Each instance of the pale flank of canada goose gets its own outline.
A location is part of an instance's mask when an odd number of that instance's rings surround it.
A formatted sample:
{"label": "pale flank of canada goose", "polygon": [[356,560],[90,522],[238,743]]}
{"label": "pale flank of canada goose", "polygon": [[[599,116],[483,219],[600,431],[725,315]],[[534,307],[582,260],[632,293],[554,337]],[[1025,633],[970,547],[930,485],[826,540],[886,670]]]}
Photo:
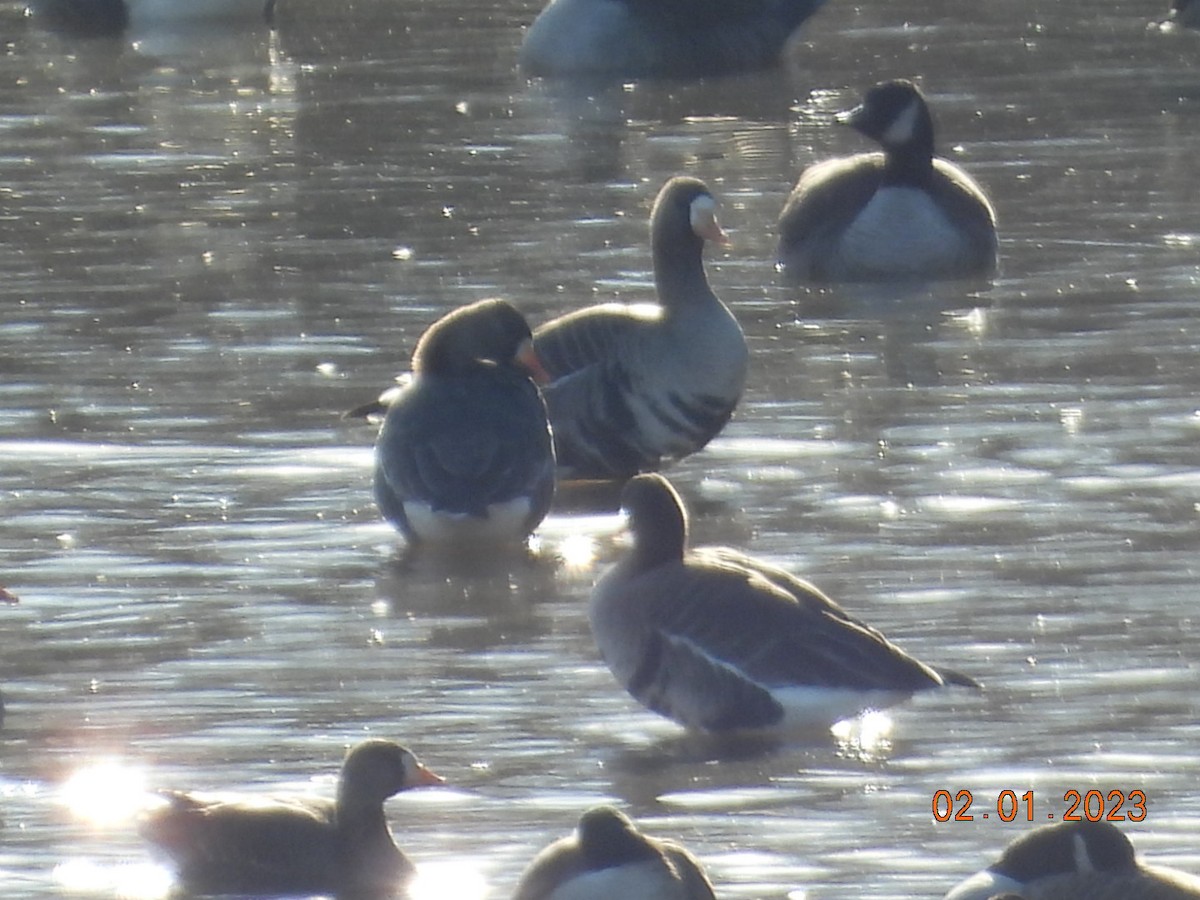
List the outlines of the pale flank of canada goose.
{"label": "pale flank of canada goose", "polygon": [[395,845],[382,807],[386,798],[413,787],[443,783],[443,779],[422,765],[410,751],[390,741],[373,738],[353,746],[343,763],[335,800],[302,796],[272,797],[207,795],[178,792],[164,792],[165,805],[145,815],[139,829],[143,837],[173,860],[182,886],[191,892],[218,894],[332,893],[362,897],[388,897],[398,892],[414,873],[414,866]]}
{"label": "pale flank of canada goose", "polygon": [[868,709],[896,704],[917,691],[952,685],[979,687],[966,675],[922,664],[887,640],[880,632],[851,616],[815,587],[780,569],[728,548],[688,548],[686,512],[677,493],[664,477],[652,473],[628,481],[621,498],[633,538],[633,550],[599,579],[592,592],[588,615],[598,648],[617,681],[646,707],[687,727],[710,732],[769,729],[799,729],[828,725]]}
{"label": "pale flank of canada goose", "polygon": [[659,468],[704,447],[726,425],[742,393],[749,358],[744,336],[734,316],[710,289],[701,258],[705,241],[728,241],[715,218],[715,201],[701,180],[675,176],[660,190],[651,214],[650,240],[658,305],[628,306],[614,303],[585,308],[550,321],[534,331],[535,348],[552,381],[543,389],[553,429],[559,467],[569,476],[619,479]]}
{"label": "pale flank of canada goose", "polygon": [[674,842],[652,838],[640,833],[629,818],[614,808],[600,805],[583,813],[574,834],[558,840],[539,852],[521,876],[512,900],[715,900],[713,889],[699,862],[684,848]]}
{"label": "pale flank of canada goose", "polygon": [[1130,840],[1110,821],[1063,822],[1037,827],[1010,842],[996,862],[962,882],[947,894],[945,900],[993,900],[999,896],[1013,895],[1024,900],[1197,900],[1200,896],[1200,879],[1178,870],[1138,862]]}
{"label": "pale flank of canada goose", "polygon": [[533,378],[546,378],[533,352],[531,330],[522,315],[508,302],[491,298],[457,309],[433,324],[419,340],[412,361],[413,376],[407,384],[384,395],[379,404],[359,408],[350,415],[387,410],[375,449],[374,492],[381,513],[412,542],[521,542],[536,528],[549,510],[555,486],[555,460],[545,405]]}
{"label": "pale flank of canada goose", "polygon": [[824,0],[551,0],[527,30],[520,52],[520,65],[527,74],[535,76],[613,78],[713,76],[776,66],[793,32],[823,4]]}
{"label": "pale flank of canada goose", "polygon": [[980,187],[963,169],[935,155],[933,123],[924,98],[912,82],[897,80],[878,84],[867,92],[861,105],[837,118],[882,145],[884,151],[822,161],[806,169],[784,205],[779,222],[778,264],[788,280],[810,282],[928,281],[957,278],[990,278],[998,266],[998,242],[993,207]]}

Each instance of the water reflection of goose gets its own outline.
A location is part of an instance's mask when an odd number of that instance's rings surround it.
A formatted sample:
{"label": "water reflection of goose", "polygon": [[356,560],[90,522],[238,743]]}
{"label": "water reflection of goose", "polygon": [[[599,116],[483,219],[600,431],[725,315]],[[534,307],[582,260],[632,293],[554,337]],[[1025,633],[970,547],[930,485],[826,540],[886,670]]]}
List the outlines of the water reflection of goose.
{"label": "water reflection of goose", "polygon": [[830,724],[868,709],[896,704],[918,691],[953,685],[978,687],[967,675],[922,664],[886,639],[880,632],[851,616],[815,587],[775,567],[728,548],[687,548],[686,510],[667,479],[654,474],[635,477],[626,485],[622,501],[633,537],[633,552],[602,576],[593,591],[588,613],[596,643],[616,679],[643,705],[686,726],[711,732],[764,729],[801,729]]}
{"label": "water reflection of goose", "polygon": [[701,259],[705,241],[727,241],[715,217],[715,201],[705,184],[691,177],[675,177],[665,183],[654,204],[649,227],[658,305],[601,304],[570,313],[538,327],[535,333],[536,350],[552,381],[544,388],[560,467],[574,477],[625,478],[663,465],[701,449],[725,426],[741,396],[749,357],[744,336],[734,316],[710,289]]}
{"label": "water reflection of goose", "polygon": [[280,797],[220,797],[178,792],[164,792],[165,805],[147,815],[140,828],[144,837],[167,854],[178,866],[180,881],[191,891],[207,893],[330,893],[388,897],[414,874],[414,867],[393,841],[383,810],[383,801],[397,793],[415,787],[442,783],[443,779],[422,765],[410,751],[390,741],[373,739],[354,745],[343,762],[335,800],[302,796]]}
{"label": "water reflection of goose", "polygon": [[1200,897],[1200,878],[1171,868],[1140,863],[1128,838],[1109,821],[1082,821],[1039,826],[1010,842],[996,862],[962,882],[946,895],[946,900],[993,900],[1001,896],[1015,896],[1024,900],[1173,900],[1195,900]]}
{"label": "water reflection of goose", "polygon": [[600,806],[588,810],[581,816],[575,833],[554,842],[540,852],[523,872],[512,900],[610,900],[616,896],[630,900],[714,900],[713,889],[699,861],[680,844],[643,835],[628,817],[614,807]]}
{"label": "water reflection of goose", "polygon": [[526,32],[520,54],[521,67],[531,75],[630,78],[649,76],[690,77],[722,75],[776,65],[792,33],[821,6],[824,0],[585,0],[551,0]]}
{"label": "water reflection of goose", "polygon": [[961,168],[934,155],[934,129],[928,107],[920,91],[910,81],[896,80],[877,85],[867,92],[861,105],[837,118],[884,146],[882,151],[823,161],[806,169],[789,197],[780,216],[778,260],[789,280],[814,282],[923,280],[990,277],[996,269],[998,248],[994,209],[978,184]]}

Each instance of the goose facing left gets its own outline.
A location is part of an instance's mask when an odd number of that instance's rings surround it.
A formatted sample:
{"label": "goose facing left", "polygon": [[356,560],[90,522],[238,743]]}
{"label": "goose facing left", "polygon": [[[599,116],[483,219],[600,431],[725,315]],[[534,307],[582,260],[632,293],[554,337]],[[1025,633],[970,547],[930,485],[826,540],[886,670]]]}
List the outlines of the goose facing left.
{"label": "goose facing left", "polygon": [[642,833],[626,815],[611,806],[598,806],[588,810],[581,816],[574,834],[557,840],[538,853],[523,873],[512,900],[715,900],[713,888],[698,860],[682,846],[672,841],[653,838]]}
{"label": "goose facing left", "polygon": [[952,685],[979,687],[973,679],[959,673],[926,665],[904,652],[875,629],[853,617],[814,586],[778,568],[729,548],[688,548],[686,508],[670,483],[658,474],[644,474],[627,482],[621,498],[633,539],[633,550],[600,578],[592,591],[588,615],[598,649],[619,683],[646,707],[691,729],[711,732],[798,729],[826,726],[869,709],[892,705],[917,692]]}
{"label": "goose facing left", "polygon": [[234,796],[163,792],[164,806],[148,813],[139,826],[143,837],[173,860],[182,886],[191,893],[232,894],[330,893],[376,898],[393,896],[414,873],[413,865],[394,843],[383,809],[384,801],[396,793],[416,787],[443,783],[443,779],[420,763],[413,753],[392,741],[373,739],[356,744],[344,758],[335,800],[302,796]]}
{"label": "goose facing left", "polygon": [[657,303],[631,305],[608,303],[577,310],[539,326],[534,335],[537,354],[552,380],[544,389],[560,468],[568,477],[618,479],[657,469],[703,448],[728,422],[741,396],[748,363],[747,344],[737,320],[711,289],[701,259],[706,242],[728,242],[716,218],[716,200],[699,179],[681,176],[670,179],[659,191],[650,216],[650,242]]}
{"label": "goose facing left", "polygon": [[379,509],[410,541],[443,544],[480,541],[498,543],[523,541],[548,512],[555,486],[555,459],[545,406],[534,379],[546,379],[532,347],[532,336],[525,318],[508,302],[491,298],[457,309],[435,322],[420,339],[413,355],[411,382],[387,396],[385,415],[375,449],[374,490]]}

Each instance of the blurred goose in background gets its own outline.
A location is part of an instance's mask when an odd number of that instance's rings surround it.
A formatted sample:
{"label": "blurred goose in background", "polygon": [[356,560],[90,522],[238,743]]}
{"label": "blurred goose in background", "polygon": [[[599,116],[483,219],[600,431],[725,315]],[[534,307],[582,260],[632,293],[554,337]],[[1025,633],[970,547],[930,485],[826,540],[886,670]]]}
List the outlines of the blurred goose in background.
{"label": "blurred goose in background", "polygon": [[823,4],[824,0],[551,0],[526,32],[520,52],[520,66],[531,76],[565,76],[621,79],[643,77],[705,77],[747,71],[777,65],[792,33]]}
{"label": "blurred goose in background", "polygon": [[947,894],[945,900],[992,900],[997,897],[1011,895],[1028,900],[1195,900],[1200,897],[1200,878],[1171,868],[1139,863],[1130,840],[1110,821],[1063,822],[1037,827],[1010,842],[996,862],[962,882]]}
{"label": "blurred goose in background", "polygon": [[443,783],[443,779],[422,765],[410,751],[391,741],[372,739],[353,746],[343,763],[335,800],[302,796],[279,797],[202,795],[180,792],[164,792],[165,805],[147,814],[140,826],[142,836],[166,854],[176,865],[181,885],[190,892],[251,894],[280,893],[332,893],[362,897],[392,897],[414,873],[414,866],[395,845],[382,807],[385,800],[398,792],[415,787]]}
{"label": "blurred goose in background", "polygon": [[488,299],[457,309],[435,322],[420,338],[412,358],[412,378],[404,385],[386,392],[379,401],[351,411],[348,415],[384,414],[375,450],[374,493],[380,510],[410,541],[440,543],[468,541],[519,542],[527,538],[548,512],[556,485],[554,452],[544,403],[534,379],[547,379],[533,350],[531,333],[525,318],[506,300]]}
{"label": "blurred goose in background", "polygon": [[141,29],[158,25],[167,26],[191,23],[207,23],[240,21],[266,23],[272,18],[276,0],[31,0],[28,10],[47,27],[75,34],[116,35],[129,28]]}
{"label": "blurred goose in background", "polygon": [[677,493],[663,476],[648,473],[627,482],[621,498],[633,539],[633,550],[599,579],[590,597],[589,620],[599,650],[618,682],[646,707],[689,728],[711,732],[770,729],[800,729],[828,725],[866,710],[896,704],[915,692],[950,685],[979,687],[969,676],[921,663],[887,640],[880,632],[856,619],[812,585],[782,570],[726,547],[688,549],[686,511]]}
{"label": "blurred goose in background", "polygon": [[924,281],[957,278],[990,278],[998,266],[998,242],[993,207],[979,185],[957,165],[934,155],[934,130],[931,116],[921,92],[910,81],[897,80],[880,83],[867,92],[861,105],[837,118],[882,145],[883,151],[827,160],[807,167],[785,203],[779,222],[778,264],[788,280],[814,282]]}
{"label": "blurred goose in background", "polygon": [[1200,3],[1195,0],[1171,0],[1170,9],[1167,24],[1192,28],[1200,28]]}
{"label": "blurred goose in background", "polygon": [[660,190],[650,217],[650,240],[658,305],[601,304],[576,311],[541,325],[533,334],[537,353],[551,380],[543,390],[553,429],[558,462],[565,476],[577,478],[623,479],[643,471],[654,470],[704,447],[728,422],[744,388],[748,356],[744,335],[734,316],[710,289],[701,259],[705,241],[728,242],[715,216],[715,200],[703,182],[691,177],[674,177]]}
{"label": "blurred goose in background", "polygon": [[651,838],[639,832],[631,820],[612,806],[597,806],[583,814],[573,835],[559,839],[538,853],[522,875],[512,900],[715,900],[713,889],[698,860],[683,847],[673,842]]}

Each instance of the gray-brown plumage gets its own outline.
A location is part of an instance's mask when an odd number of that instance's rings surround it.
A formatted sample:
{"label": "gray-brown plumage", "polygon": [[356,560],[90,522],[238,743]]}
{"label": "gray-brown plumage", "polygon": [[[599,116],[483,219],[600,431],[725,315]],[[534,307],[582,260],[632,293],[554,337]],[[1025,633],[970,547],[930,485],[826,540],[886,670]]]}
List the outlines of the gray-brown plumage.
{"label": "gray-brown plumage", "polygon": [[373,739],[354,745],[343,762],[335,800],[307,797],[205,795],[171,791],[162,793],[164,805],[146,814],[140,826],[140,833],[174,862],[182,887],[193,893],[220,894],[332,893],[362,897],[390,897],[399,891],[414,872],[412,864],[394,843],[382,806],[388,797],[409,788],[440,783],[444,780],[422,765],[410,751],[390,741]]}
{"label": "gray-brown plumage", "polygon": [[534,331],[535,351],[552,380],[543,389],[553,431],[558,465],[567,477],[620,479],[659,468],[704,447],[729,421],[743,390],[748,360],[744,334],[733,315],[711,290],[701,261],[705,242],[727,240],[715,217],[715,201],[703,182],[689,177],[674,177],[661,188],[651,213],[650,232],[657,305],[630,306],[613,303],[585,308],[545,323]]}
{"label": "gray-brown plumage", "polygon": [[523,873],[512,900],[715,900],[713,889],[699,861],[680,844],[643,835],[626,815],[608,805],[588,809],[581,817],[575,833],[556,841],[538,853]]}
{"label": "gray-brown plumage", "polygon": [[946,900],[995,900],[999,897],[1014,896],[1023,900],[1197,900],[1200,896],[1200,878],[1178,870],[1139,862],[1129,839],[1110,821],[1082,821],[1044,825],[1030,830],[1010,842],[996,862],[962,882],[946,895]]}
{"label": "gray-brown plumage", "polygon": [[994,209],[979,185],[962,168],[934,155],[934,127],[925,99],[913,83],[897,79],[871,87],[858,107],[837,118],[883,146],[882,151],[823,161],[805,169],[780,214],[777,260],[788,281],[819,282],[925,281],[956,278],[989,278],[998,266],[998,244]]}

